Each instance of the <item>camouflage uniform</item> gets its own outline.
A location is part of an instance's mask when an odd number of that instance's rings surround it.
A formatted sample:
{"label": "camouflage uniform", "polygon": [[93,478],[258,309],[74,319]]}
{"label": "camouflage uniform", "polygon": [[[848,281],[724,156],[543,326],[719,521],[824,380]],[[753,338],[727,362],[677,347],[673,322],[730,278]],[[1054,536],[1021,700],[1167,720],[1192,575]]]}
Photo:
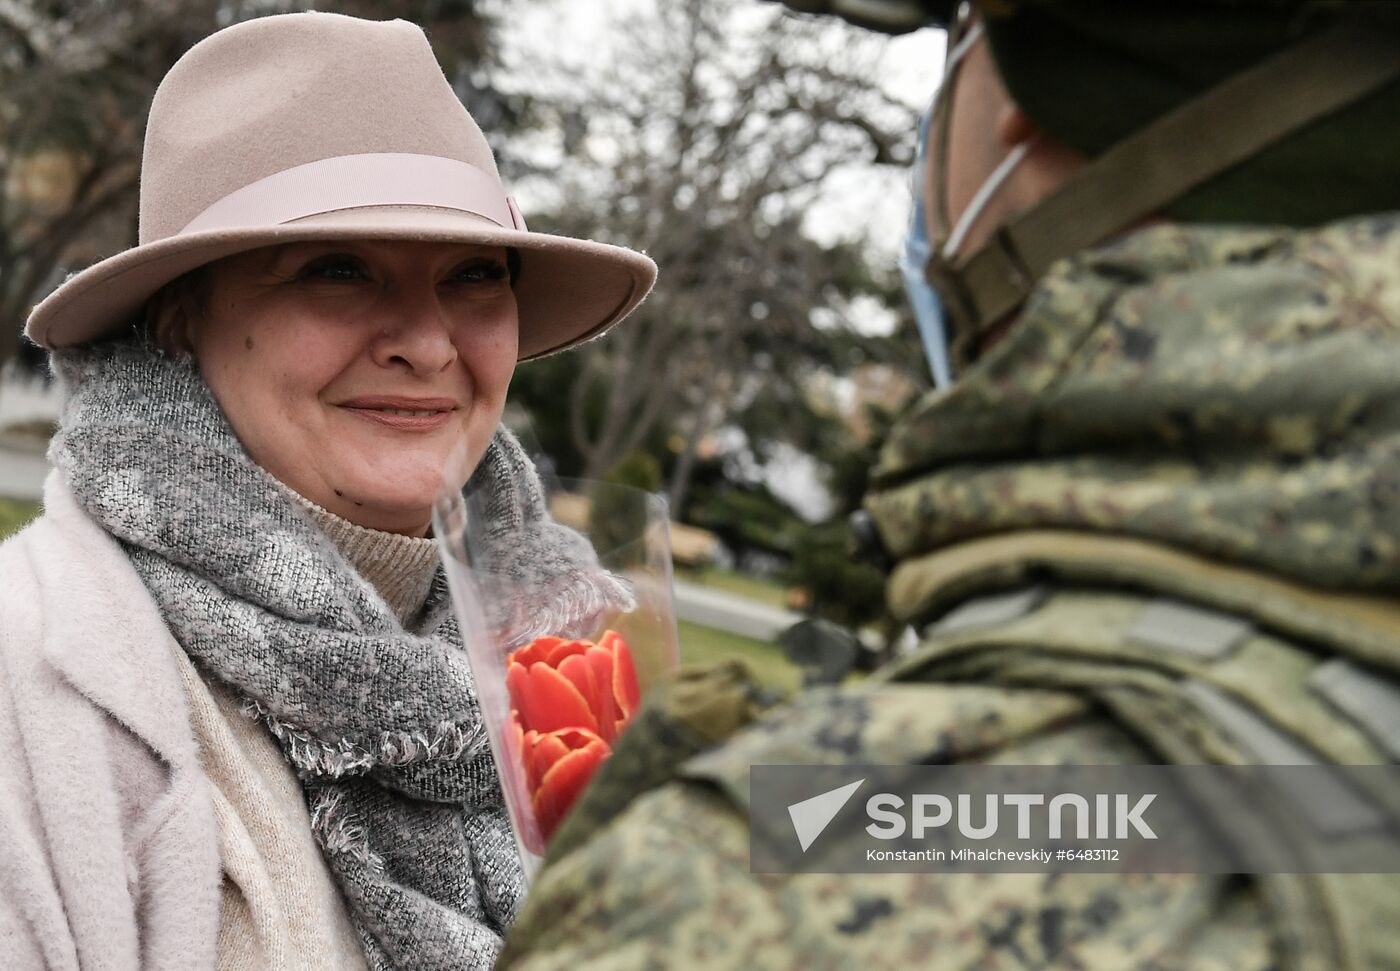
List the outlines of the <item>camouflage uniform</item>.
{"label": "camouflage uniform", "polygon": [[[982,253],[959,265],[951,315],[980,327],[1001,320],[1002,278],[973,272],[996,245],[1015,256],[1018,320],[955,386],[921,400],[891,433],[865,505],[896,565],[887,590],[891,609],[923,633],[920,649],[862,685],[816,690],[771,708],[737,667],[686,675],[652,701],[558,835],[500,962],[513,971],[637,968],[1230,969],[1400,969],[1400,875],[983,874],[771,875],[748,872],[748,767],[755,764],[1386,763],[1400,759],[1400,262],[1400,216],[1379,214],[1400,206],[1395,125],[1400,89],[1392,71],[1398,5],[1319,0],[1125,5],[1083,0],[979,0],[992,57],[1011,96],[1037,125],[1084,155],[1108,192],[1083,179],[1002,225]],[[863,17],[952,10],[948,0],[786,0]],[[1338,99],[1261,136],[1229,165],[1209,161],[1218,142],[1268,126],[1321,91]],[[1178,221],[1132,232],[1107,245],[1067,244],[1091,225],[1117,230],[1151,211]],[[1147,145],[1153,179],[1111,168]],[[1249,66],[1282,47],[1296,50],[1261,75]],[[1200,141],[1151,139],[1152,130],[1197,132]],[[1365,97],[1345,90],[1370,64]],[[1171,182],[1202,159],[1216,168]],[[1360,18],[1333,34],[1329,17]]]}
{"label": "camouflage uniform", "polygon": [[761,875],[748,872],[747,766],[757,763],[890,763],[1387,762],[1399,756],[1400,651],[1400,361],[1400,218],[1373,215],[1308,231],[1158,225],[1061,263],[1039,283],[1017,326],[960,385],[920,403],[893,433],[867,504],[899,564],[890,581],[891,606],[926,632],[919,651],[863,685],[813,691],[768,711],[736,668],[683,677],[628,734],[554,847],[502,957],[503,969],[781,968],[1400,969],[1400,876],[1243,876],[1078,874]]}

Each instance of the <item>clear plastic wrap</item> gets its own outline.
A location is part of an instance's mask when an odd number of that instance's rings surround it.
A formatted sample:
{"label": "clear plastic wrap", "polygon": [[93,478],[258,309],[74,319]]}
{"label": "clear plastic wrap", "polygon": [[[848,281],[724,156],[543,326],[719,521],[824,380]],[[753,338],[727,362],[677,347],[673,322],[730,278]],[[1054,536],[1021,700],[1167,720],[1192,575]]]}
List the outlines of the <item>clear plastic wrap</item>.
{"label": "clear plastic wrap", "polygon": [[629,722],[646,690],[676,669],[678,657],[667,505],[661,496],[630,487],[601,482],[551,482],[543,500],[524,489],[505,497],[502,490],[470,486],[464,492],[444,491],[434,507],[434,525],[488,735],[527,876],[532,876],[554,832]]}

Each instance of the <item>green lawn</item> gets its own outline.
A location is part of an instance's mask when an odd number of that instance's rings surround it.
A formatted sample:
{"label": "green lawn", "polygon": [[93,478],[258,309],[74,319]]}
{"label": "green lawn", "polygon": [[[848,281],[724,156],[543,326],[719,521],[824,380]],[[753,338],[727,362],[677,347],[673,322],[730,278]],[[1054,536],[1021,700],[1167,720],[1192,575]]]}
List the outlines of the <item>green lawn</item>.
{"label": "green lawn", "polygon": [[758,641],[686,622],[678,622],[682,665],[702,666],[713,664],[731,657],[739,657],[748,662],[759,679],[773,687],[789,691],[796,690],[801,685],[801,672],[785,659],[778,645]]}
{"label": "green lawn", "polygon": [[779,583],[716,567],[706,567],[697,571],[689,570],[678,573],[679,578],[708,587],[721,590],[772,606],[786,607],[787,589]]}
{"label": "green lawn", "polygon": [[0,498],[0,541],[17,531],[40,513],[40,507],[38,503]]}

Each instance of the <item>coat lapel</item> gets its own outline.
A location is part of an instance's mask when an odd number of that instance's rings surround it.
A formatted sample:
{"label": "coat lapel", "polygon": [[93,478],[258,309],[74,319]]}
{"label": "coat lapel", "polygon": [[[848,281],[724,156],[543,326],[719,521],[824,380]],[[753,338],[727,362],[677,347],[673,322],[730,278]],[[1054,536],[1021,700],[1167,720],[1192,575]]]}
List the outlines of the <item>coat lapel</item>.
{"label": "coat lapel", "polygon": [[162,619],[155,604],[118,542],[82,510],[57,470],[45,482],[44,507],[49,532],[35,566],[46,601],[42,608],[45,625],[43,648],[47,660],[79,691],[131,729],[172,766],[189,766],[198,758],[190,723],[187,703],[174,652],[180,649]]}

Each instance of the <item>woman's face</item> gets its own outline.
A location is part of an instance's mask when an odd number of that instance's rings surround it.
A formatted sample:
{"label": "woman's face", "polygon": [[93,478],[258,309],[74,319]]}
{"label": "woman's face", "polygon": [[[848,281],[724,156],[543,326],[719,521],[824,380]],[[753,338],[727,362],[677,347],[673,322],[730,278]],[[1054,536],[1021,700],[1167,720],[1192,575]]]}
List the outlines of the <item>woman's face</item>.
{"label": "woman's face", "polygon": [[368,528],[425,536],[446,465],[465,440],[469,470],[479,461],[501,416],[518,349],[517,311],[503,248],[467,244],[391,241],[296,243],[244,253],[215,264],[204,310],[189,322],[188,339],[203,376],[249,456],[288,487],[342,517]]}

